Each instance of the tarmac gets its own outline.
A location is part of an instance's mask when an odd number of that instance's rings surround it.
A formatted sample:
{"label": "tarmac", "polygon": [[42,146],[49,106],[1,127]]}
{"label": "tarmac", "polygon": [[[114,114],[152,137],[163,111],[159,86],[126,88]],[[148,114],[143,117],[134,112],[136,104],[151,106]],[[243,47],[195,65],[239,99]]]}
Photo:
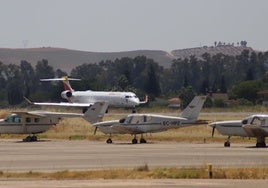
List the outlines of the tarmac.
{"label": "tarmac", "polygon": [[[188,143],[166,142],[154,142],[146,144],[135,144],[123,143],[107,144],[103,141],[89,141],[85,140],[79,141],[55,140],[46,140],[35,142],[26,143],[16,140],[6,140],[2,139],[0,142],[0,171],[5,172],[49,172],[67,170],[84,170],[107,169],[128,168],[132,169],[147,164],[149,168],[162,167],[175,167],[179,168],[190,167],[201,167],[208,164],[212,164],[215,167],[223,168],[228,167],[261,167],[268,166],[268,148],[256,148],[248,144],[238,143],[233,143],[230,148],[223,147],[223,143]],[[263,187],[268,185],[268,180],[172,180],[167,179],[159,180],[70,180],[60,181],[52,180],[0,179],[0,187],[18,187],[22,188],[27,187],[104,187],[196,187],[241,187],[245,188],[254,186]]]}

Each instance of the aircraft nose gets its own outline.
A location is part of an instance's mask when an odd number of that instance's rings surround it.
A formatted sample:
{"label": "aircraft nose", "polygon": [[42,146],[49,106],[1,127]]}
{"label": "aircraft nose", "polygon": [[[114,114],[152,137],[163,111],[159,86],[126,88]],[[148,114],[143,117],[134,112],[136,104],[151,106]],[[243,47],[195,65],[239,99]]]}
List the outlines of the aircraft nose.
{"label": "aircraft nose", "polygon": [[215,128],[217,123],[215,122],[213,122],[209,124],[209,126]]}
{"label": "aircraft nose", "polygon": [[140,102],[138,98],[132,98],[130,101],[132,104],[136,106],[137,104],[138,106]]}

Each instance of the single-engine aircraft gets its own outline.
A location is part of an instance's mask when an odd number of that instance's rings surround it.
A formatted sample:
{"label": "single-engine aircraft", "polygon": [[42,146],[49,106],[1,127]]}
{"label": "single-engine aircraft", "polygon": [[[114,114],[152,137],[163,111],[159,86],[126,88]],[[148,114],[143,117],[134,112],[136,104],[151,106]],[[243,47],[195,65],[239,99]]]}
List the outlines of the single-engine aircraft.
{"label": "single-engine aircraft", "polygon": [[225,147],[230,147],[230,140],[231,136],[252,137],[256,137],[257,141],[256,143],[256,147],[266,147],[266,144],[265,139],[268,135],[268,115],[260,114],[256,114],[247,117],[242,120],[225,121],[215,122],[211,123],[210,125],[212,128],[212,138],[215,130],[216,128],[218,132],[223,135],[227,135],[228,136],[227,140],[224,144]]}
{"label": "single-engine aircraft", "polygon": [[140,101],[136,94],[132,92],[126,92],[104,91],[93,91],[89,90],[85,91],[75,91],[71,86],[69,82],[69,80],[79,80],[81,79],[69,78],[66,76],[61,77],[63,78],[41,79],[39,80],[42,81],[62,81],[64,85],[64,90],[61,94],[62,98],[67,100],[68,102],[53,103],[35,102],[33,103],[37,105],[59,106],[65,106],[82,107],[86,108],[97,102],[102,102],[104,101],[108,103],[108,106],[114,107],[118,107],[131,108],[134,114],[136,112],[135,107],[141,104],[147,103],[148,99],[147,95],[145,98],[145,101]]}
{"label": "single-engine aircraft", "polygon": [[97,102],[89,108],[84,114],[76,113],[48,112],[50,111],[34,111],[24,112],[22,111],[18,112],[14,112],[3,119],[0,119],[0,134],[30,134],[22,140],[26,142],[37,141],[36,134],[44,132],[50,128],[58,123],[62,118],[69,117],[81,117],[91,123],[95,123],[99,121],[104,115],[108,105],[105,103]]}
{"label": "single-engine aircraft", "polygon": [[108,144],[112,143],[111,134],[129,134],[134,135],[132,142],[132,144],[136,144],[138,142],[136,136],[137,134],[141,134],[140,143],[146,143],[146,141],[143,137],[143,133],[153,133],[158,132],[165,131],[172,128],[177,128],[184,127],[198,124],[197,119],[205,101],[206,97],[204,96],[196,96],[190,103],[183,111],[180,117],[168,116],[152,114],[130,114],[123,118],[119,120],[101,122],[93,124],[95,128],[94,134],[96,134],[97,129],[101,130],[104,134],[109,134],[109,137],[106,142]]}

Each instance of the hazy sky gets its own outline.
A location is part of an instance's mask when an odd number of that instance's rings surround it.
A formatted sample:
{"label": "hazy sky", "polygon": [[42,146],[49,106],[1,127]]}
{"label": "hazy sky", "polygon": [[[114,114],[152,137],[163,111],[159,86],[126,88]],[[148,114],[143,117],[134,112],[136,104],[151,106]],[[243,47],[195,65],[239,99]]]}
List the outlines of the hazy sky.
{"label": "hazy sky", "polygon": [[57,47],[88,51],[108,52],[147,49],[170,51],[174,49],[197,47],[205,45],[213,45],[214,41],[235,42],[246,40],[251,47],[258,50],[268,51],[268,0],[149,0],[0,0],[0,48],[8,48]]}

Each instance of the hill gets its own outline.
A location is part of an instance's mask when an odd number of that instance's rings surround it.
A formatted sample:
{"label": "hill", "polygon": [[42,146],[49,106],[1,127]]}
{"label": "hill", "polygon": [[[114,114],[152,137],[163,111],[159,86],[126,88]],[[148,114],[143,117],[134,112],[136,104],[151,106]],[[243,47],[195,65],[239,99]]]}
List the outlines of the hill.
{"label": "hill", "polygon": [[50,65],[54,67],[54,69],[60,69],[69,73],[73,68],[80,65],[84,63],[97,63],[103,60],[114,60],[117,58],[128,57],[132,58],[143,55],[147,57],[152,59],[160,65],[166,68],[170,67],[173,59],[189,57],[194,54],[197,58],[201,58],[201,55],[207,52],[213,55],[217,53],[221,53],[229,55],[239,55],[243,50],[247,49],[253,52],[253,49],[248,47],[242,46],[230,46],[226,46],[216,47],[205,47],[193,48],[178,50],[174,50],[170,53],[168,52],[157,50],[139,50],[135,51],[115,52],[90,52],[74,50],[67,49],[61,48],[53,48],[49,47],[37,48],[15,49],[0,48],[0,62],[7,64],[13,63],[14,64],[20,64],[20,60],[25,60],[35,66],[37,62],[43,59],[47,59]]}

